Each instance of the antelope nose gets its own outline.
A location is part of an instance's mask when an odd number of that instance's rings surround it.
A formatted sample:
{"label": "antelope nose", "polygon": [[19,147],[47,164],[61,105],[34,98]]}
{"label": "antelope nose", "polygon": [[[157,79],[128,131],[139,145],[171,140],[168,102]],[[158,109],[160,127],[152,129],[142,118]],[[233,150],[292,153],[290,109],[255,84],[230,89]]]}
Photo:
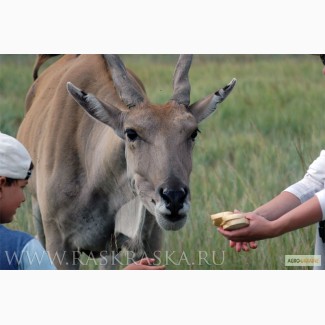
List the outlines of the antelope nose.
{"label": "antelope nose", "polygon": [[179,210],[183,208],[183,205],[188,193],[188,192],[187,188],[183,188],[176,190],[165,188],[166,189],[161,188],[159,192],[166,205],[166,208],[170,210],[172,215],[177,215]]}

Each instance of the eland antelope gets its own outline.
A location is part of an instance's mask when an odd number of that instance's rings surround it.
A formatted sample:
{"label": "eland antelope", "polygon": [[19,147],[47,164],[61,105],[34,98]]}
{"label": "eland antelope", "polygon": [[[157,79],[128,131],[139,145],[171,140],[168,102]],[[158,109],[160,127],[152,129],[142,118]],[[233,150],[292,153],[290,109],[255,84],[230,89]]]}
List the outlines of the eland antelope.
{"label": "eland antelope", "polygon": [[40,65],[36,62],[34,76],[35,80],[26,97],[26,113],[16,136],[29,150],[35,166],[30,183],[34,218],[38,236],[59,269],[78,269],[80,265],[76,256],[83,252],[98,258],[103,251],[108,257],[124,248],[135,253],[137,257],[150,256],[161,247],[163,230],[177,231],[185,225],[190,209],[190,176],[192,168],[192,153],[199,123],[215,111],[217,106],[229,95],[236,83],[236,78],[224,87],[190,105],[189,71],[193,55],[180,55],[174,72],[172,97],[165,105],[152,104],[147,97],[143,84],[133,72],[127,69],[118,55],[64,55],[48,67],[38,77],[37,72]]}

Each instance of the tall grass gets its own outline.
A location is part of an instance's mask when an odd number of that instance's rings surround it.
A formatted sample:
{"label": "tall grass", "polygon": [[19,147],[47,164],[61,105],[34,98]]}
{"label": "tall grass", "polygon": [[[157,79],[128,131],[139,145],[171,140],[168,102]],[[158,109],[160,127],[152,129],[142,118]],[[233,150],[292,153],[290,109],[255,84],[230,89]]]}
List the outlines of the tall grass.
{"label": "tall grass", "polygon": [[[201,133],[196,142],[191,180],[192,204],[190,220],[181,231],[165,233],[165,239],[161,257],[162,263],[168,264],[168,269],[287,269],[284,264],[284,255],[313,254],[315,225],[275,238],[258,242],[258,249],[247,253],[237,253],[228,247],[228,243],[211,224],[209,215],[220,211],[237,209],[248,211],[269,200],[289,185],[303,177],[307,167],[318,155],[325,142],[325,133],[323,132],[325,99],[325,80],[321,73],[322,66],[319,57],[308,55],[199,55],[194,57],[190,73],[190,79],[192,87],[191,100],[193,102],[225,85],[235,76],[238,81],[235,90],[220,107],[218,111],[200,125]],[[32,79],[33,56],[25,55],[0,55],[0,131],[15,135],[24,112],[24,99]],[[123,55],[124,62],[140,77],[146,87],[149,97],[153,102],[162,103],[168,100],[172,93],[172,75],[177,57],[173,55]],[[22,229],[34,233],[29,200],[20,211],[11,227]]]}

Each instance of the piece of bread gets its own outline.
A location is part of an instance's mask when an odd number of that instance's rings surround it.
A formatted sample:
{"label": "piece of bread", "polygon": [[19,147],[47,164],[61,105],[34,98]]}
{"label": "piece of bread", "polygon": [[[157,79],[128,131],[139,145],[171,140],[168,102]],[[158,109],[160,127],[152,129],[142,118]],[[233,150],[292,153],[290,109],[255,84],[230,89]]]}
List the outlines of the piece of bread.
{"label": "piece of bread", "polygon": [[233,215],[233,212],[229,211],[224,211],[226,212],[223,212],[211,215],[211,219],[214,225],[215,226],[220,227],[218,226],[222,226],[222,224],[224,221],[224,219],[226,216]]}
{"label": "piece of bread", "polygon": [[239,229],[245,227],[249,225],[249,220],[244,217],[228,221],[223,224],[223,229],[228,230],[234,230]]}
{"label": "piece of bread", "polygon": [[223,212],[211,215],[211,219],[213,223],[213,225],[217,227],[221,227],[226,230],[232,230],[239,229],[245,227],[249,225],[249,220],[245,218],[244,214],[238,213],[234,213],[230,211],[226,211],[224,212]]}

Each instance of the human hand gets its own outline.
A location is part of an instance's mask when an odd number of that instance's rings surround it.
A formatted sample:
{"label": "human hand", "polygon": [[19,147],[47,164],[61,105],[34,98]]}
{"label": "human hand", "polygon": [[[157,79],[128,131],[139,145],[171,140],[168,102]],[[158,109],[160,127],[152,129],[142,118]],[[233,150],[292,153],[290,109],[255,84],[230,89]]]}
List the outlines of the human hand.
{"label": "human hand", "polygon": [[[229,245],[230,247],[235,249],[238,253],[239,252],[242,250],[246,252],[247,252],[251,249],[256,249],[257,247],[257,243],[256,241],[246,242],[237,242],[230,240],[229,241]],[[242,212],[236,209],[235,208],[234,213],[242,213]]]}
{"label": "human hand", "polygon": [[[254,213],[249,213],[244,216],[250,221],[249,226],[236,230],[229,231],[225,230],[220,227],[218,229],[219,232],[228,239],[233,242],[236,242],[236,244],[230,244],[233,248],[239,241],[238,247],[235,249],[244,248],[242,243],[253,242],[257,240],[273,237],[272,232],[272,222]],[[253,247],[249,246],[252,248],[256,245],[253,245]],[[247,245],[246,246],[247,249]]]}
{"label": "human hand", "polygon": [[235,249],[238,253],[239,252],[242,250],[246,252],[247,252],[251,249],[256,249],[257,247],[257,243],[256,241],[246,242],[237,242],[230,240],[229,241],[229,245],[230,247]]}
{"label": "human hand", "polygon": [[154,258],[144,258],[140,260],[132,263],[123,269],[126,270],[163,270],[165,269],[165,265],[154,265],[152,264],[156,261],[155,260]]}

